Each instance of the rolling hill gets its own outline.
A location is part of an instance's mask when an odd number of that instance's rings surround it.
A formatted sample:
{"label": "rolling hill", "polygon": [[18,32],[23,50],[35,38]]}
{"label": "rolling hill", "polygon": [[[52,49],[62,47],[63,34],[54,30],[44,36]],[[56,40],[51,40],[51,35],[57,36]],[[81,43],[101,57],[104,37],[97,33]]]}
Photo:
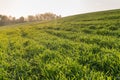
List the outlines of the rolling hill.
{"label": "rolling hill", "polygon": [[82,14],[81,14],[70,16],[55,20],[42,22],[35,22],[10,25],[0,27],[0,80],[91,80],[115,80],[120,79],[120,9],[115,9],[117,10],[112,10],[97,12]]}

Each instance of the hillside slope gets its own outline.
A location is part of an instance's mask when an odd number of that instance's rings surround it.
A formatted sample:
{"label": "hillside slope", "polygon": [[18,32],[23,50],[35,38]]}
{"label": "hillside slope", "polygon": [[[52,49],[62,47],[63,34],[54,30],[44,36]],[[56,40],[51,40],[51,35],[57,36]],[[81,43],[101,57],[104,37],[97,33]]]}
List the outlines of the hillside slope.
{"label": "hillside slope", "polygon": [[98,12],[83,14],[66,17],[58,20],[56,20],[45,22],[36,22],[19,24],[6,26],[0,28],[0,80],[90,80],[88,79],[95,80],[107,80],[105,79],[113,80],[120,79],[120,11],[119,9],[117,10],[113,10]]}

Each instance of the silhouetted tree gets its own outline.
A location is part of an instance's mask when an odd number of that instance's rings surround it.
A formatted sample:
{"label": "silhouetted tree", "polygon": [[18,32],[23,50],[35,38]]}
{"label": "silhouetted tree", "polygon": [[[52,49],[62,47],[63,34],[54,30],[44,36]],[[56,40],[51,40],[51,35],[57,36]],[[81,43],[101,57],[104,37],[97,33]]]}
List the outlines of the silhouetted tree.
{"label": "silhouetted tree", "polygon": [[35,21],[40,21],[51,20],[61,18],[60,14],[59,16],[55,14],[51,13],[45,13],[43,14],[38,14],[34,16],[32,15],[30,15],[26,18],[22,16],[20,18],[16,19],[15,17],[3,15],[0,15],[0,25],[4,25],[18,23],[22,23],[26,21],[30,22]]}
{"label": "silhouetted tree", "polygon": [[24,22],[24,17],[22,15],[19,19],[20,24],[21,23]]}
{"label": "silhouetted tree", "polygon": [[12,19],[12,23],[16,23],[16,18],[14,16]]}
{"label": "silhouetted tree", "polygon": [[8,24],[9,20],[10,19],[6,16],[4,14],[1,18],[1,25],[5,25]]}
{"label": "silhouetted tree", "polygon": [[33,22],[31,21],[35,21],[35,17],[31,15],[28,16],[28,21]]}

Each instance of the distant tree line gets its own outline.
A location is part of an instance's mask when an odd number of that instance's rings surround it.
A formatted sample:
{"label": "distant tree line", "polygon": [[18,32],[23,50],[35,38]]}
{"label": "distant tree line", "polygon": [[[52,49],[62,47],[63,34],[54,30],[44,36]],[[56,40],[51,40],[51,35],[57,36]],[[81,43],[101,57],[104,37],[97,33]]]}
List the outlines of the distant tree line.
{"label": "distant tree line", "polygon": [[17,19],[15,18],[17,17],[8,16],[4,15],[0,15],[0,25],[14,24],[17,23],[29,22],[40,21],[52,20],[56,19],[61,18],[61,15],[57,15],[52,13],[46,13],[42,14],[39,14],[26,16],[28,17],[26,18],[22,16]]}

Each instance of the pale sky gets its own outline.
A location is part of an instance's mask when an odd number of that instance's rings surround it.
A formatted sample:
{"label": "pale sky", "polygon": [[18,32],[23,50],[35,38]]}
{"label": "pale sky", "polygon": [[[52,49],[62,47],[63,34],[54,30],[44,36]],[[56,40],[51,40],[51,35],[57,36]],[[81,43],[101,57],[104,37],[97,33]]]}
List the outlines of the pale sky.
{"label": "pale sky", "polygon": [[9,16],[9,15],[17,17],[31,15],[37,14],[39,13],[52,12],[59,15],[66,16],[78,14],[90,12],[105,10],[114,9],[120,9],[120,0],[0,0],[0,14],[4,14]]}

